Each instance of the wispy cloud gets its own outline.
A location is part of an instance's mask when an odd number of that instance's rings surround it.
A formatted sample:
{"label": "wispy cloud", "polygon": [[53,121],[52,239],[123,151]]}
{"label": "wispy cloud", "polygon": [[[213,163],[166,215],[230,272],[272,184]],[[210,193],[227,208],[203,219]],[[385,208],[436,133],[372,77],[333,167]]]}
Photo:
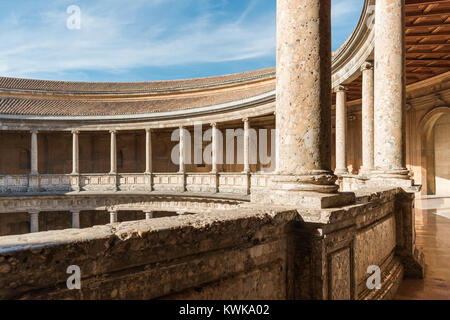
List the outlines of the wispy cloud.
{"label": "wispy cloud", "polygon": [[[22,0],[27,5],[0,5],[0,28],[7,31],[0,34],[0,75],[19,77],[40,77],[44,74],[56,78],[86,72],[110,72],[121,73],[131,69],[142,68],[178,66],[199,63],[221,63],[235,61],[239,62],[266,57],[275,57],[275,1],[261,0],[142,0],[125,1],[119,0],[74,1],[64,0],[42,1]],[[81,30],[67,30],[66,25],[67,15],[66,8],[72,4],[80,5],[81,11]],[[359,6],[351,5],[349,9],[343,4],[351,2],[361,2],[362,0],[333,1],[333,20],[338,23],[342,17],[352,13]]]}

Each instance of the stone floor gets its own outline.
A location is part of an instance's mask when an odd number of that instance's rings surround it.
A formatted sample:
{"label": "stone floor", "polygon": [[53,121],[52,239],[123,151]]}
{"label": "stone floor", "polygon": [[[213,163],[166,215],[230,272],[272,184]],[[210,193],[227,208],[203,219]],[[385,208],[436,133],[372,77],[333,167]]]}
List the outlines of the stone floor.
{"label": "stone floor", "polygon": [[425,256],[426,269],[425,270],[425,279],[418,280],[414,279],[405,279],[399,289],[396,299],[408,300],[421,299],[450,299],[450,197],[442,197],[433,196],[416,200],[416,246],[422,249]]}

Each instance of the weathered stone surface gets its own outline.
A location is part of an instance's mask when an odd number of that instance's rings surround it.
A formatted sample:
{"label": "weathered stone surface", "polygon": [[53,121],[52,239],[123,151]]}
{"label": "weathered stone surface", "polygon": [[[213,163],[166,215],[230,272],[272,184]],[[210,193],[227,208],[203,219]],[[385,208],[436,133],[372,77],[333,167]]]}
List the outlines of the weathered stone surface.
{"label": "weathered stone surface", "polygon": [[[225,211],[216,210],[210,213],[121,223],[84,229],[74,229],[0,238],[0,297],[11,299],[141,299],[164,298],[193,299],[333,299],[342,298],[361,299],[370,297],[371,292],[363,291],[362,272],[368,263],[378,264],[387,276],[376,298],[388,297],[396,287],[403,269],[394,255],[388,264],[384,262],[384,253],[392,244],[392,223],[388,229],[380,221],[392,221],[397,214],[404,215],[406,211],[398,212],[397,202],[401,189],[377,192],[369,192],[361,198],[360,203],[335,209],[315,210],[300,210],[251,206]],[[67,269],[71,264],[81,267],[82,290],[66,290]],[[407,246],[411,239],[398,236],[397,246]],[[358,265],[358,277],[352,265]],[[407,204],[407,198],[402,198],[402,203]]]}

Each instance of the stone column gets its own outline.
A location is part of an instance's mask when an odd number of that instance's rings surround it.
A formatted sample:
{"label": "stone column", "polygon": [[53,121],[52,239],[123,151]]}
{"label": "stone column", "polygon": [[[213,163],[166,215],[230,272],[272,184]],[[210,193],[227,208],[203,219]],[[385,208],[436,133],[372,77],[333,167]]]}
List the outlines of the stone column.
{"label": "stone column", "polygon": [[336,140],[336,163],[335,174],[338,175],[348,174],[346,159],[346,144],[347,122],[346,89],[347,91],[347,87],[343,85],[339,85],[335,90],[336,94],[336,130],[335,134]]}
{"label": "stone column", "polygon": [[277,0],[277,86],[276,113],[278,173],[285,176],[287,181],[285,188],[294,191],[310,191],[322,193],[337,193],[336,177],[331,170],[331,18],[331,0],[311,0],[307,1],[291,0]]}
{"label": "stone column", "polygon": [[374,77],[373,64],[370,62],[366,62],[361,66],[362,76],[362,149],[363,157],[361,175],[369,175],[374,167]]}
{"label": "stone column", "polygon": [[110,150],[110,168],[111,166],[110,174],[116,174],[117,172],[117,152],[116,147],[117,149],[116,142],[117,130],[110,130],[111,137]]}
{"label": "stone column", "polygon": [[217,135],[217,124],[215,123],[211,123],[212,131],[212,153],[211,157],[212,167],[211,173],[215,173],[214,174],[218,172],[217,165],[218,152]]}
{"label": "stone column", "polygon": [[150,174],[152,171],[152,148],[151,133],[151,129],[146,129],[146,168],[145,172],[146,174]]}
{"label": "stone column", "polygon": [[249,151],[250,145],[249,147],[250,142],[250,138],[249,134],[250,126],[248,117],[243,119],[244,125],[244,158],[244,168],[243,173],[250,173],[249,155]]}
{"label": "stone column", "polygon": [[405,97],[406,93],[405,80],[405,42],[404,23],[405,17],[404,0],[377,0],[375,14],[375,63],[374,86],[374,155],[375,169],[372,177],[384,179],[387,184],[390,180],[409,179],[409,172],[406,168],[405,159]]}
{"label": "stone column", "polygon": [[72,228],[77,229],[81,228],[80,227],[80,211],[72,211]]}
{"label": "stone column", "polygon": [[184,127],[180,125],[179,130],[180,131],[179,134],[180,134],[179,141],[179,173],[185,173],[185,134]]}
{"label": "stone column", "polygon": [[38,132],[37,130],[32,130],[31,133],[31,170],[30,175],[35,175],[39,174],[38,169],[38,140],[37,136]]}
{"label": "stone column", "polygon": [[154,217],[153,211],[148,211],[146,212],[145,213],[145,219],[148,220],[153,219]]}
{"label": "stone column", "polygon": [[31,211],[33,212],[29,212],[30,216],[30,233],[40,232],[39,231],[39,211]]}
{"label": "stone column", "polygon": [[73,142],[72,161],[73,167],[72,174],[79,174],[79,131],[77,130],[72,130]]}
{"label": "stone column", "polygon": [[118,219],[118,215],[117,210],[113,209],[111,209],[110,211],[109,209],[110,219],[110,224],[112,224],[117,223]]}

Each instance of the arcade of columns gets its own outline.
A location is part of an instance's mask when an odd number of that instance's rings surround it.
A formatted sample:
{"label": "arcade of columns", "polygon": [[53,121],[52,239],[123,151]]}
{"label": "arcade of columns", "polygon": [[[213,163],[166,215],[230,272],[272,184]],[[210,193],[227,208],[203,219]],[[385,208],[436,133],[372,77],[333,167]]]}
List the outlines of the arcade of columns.
{"label": "arcade of columns", "polygon": [[[277,139],[276,154],[276,171],[273,175],[273,192],[261,194],[251,194],[252,201],[263,203],[289,204],[312,208],[318,208],[342,205],[353,202],[354,196],[338,192],[337,178],[347,174],[346,161],[346,128],[347,124],[346,87],[343,83],[334,89],[336,93],[336,172],[331,171],[331,107],[332,102],[331,73],[331,0],[318,1],[277,0],[277,73],[276,116]],[[361,66],[362,78],[362,131],[363,165],[360,175],[369,178],[368,183],[377,186],[398,186],[408,188],[413,186],[405,162],[405,73],[404,4],[402,0],[376,0],[374,61],[367,61]],[[37,130],[31,133],[31,175],[38,174]],[[249,120],[244,118],[244,173],[249,173]],[[152,174],[152,129],[146,129],[146,174]],[[110,174],[117,174],[116,130],[111,130]],[[79,161],[78,130],[73,130],[73,175],[79,174]],[[212,173],[217,173],[217,124],[212,122]],[[180,126],[179,144],[180,148],[179,173],[185,173],[185,130]],[[31,232],[37,231],[38,212],[31,212]],[[73,228],[79,227],[79,212],[73,212]],[[117,222],[117,212],[111,211],[111,223]],[[152,212],[146,212],[146,219],[151,218]]]}

